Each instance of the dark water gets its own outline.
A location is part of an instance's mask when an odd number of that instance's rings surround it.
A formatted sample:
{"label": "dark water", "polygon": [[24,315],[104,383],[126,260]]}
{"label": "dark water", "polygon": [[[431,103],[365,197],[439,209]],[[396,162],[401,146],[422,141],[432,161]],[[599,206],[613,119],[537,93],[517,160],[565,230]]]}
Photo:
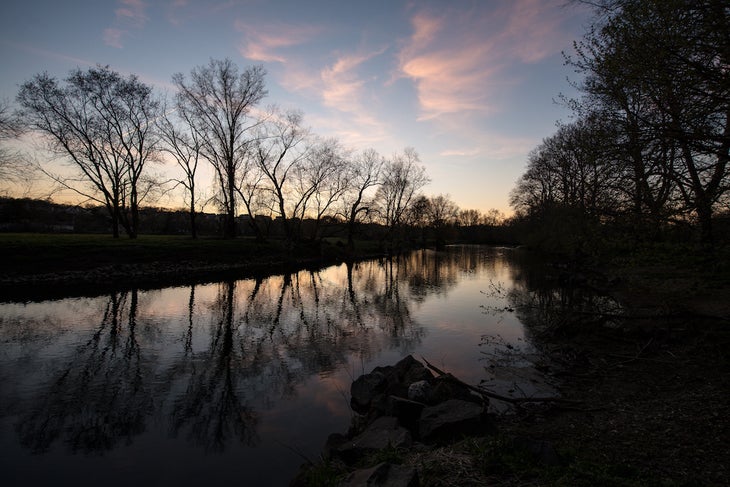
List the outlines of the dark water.
{"label": "dark water", "polygon": [[407,354],[422,357],[471,383],[480,383],[519,395],[550,387],[529,371],[530,332],[523,322],[544,320],[544,307],[565,301],[566,296],[540,283],[542,274],[516,249],[454,246],[443,252],[419,251],[395,260],[377,260],[270,278],[140,291],[127,291],[94,298],[72,298],[34,303],[0,303],[0,467],[3,485],[286,485],[306,457],[316,459],[329,433],[345,431],[350,421],[349,386],[354,378],[378,365],[393,364]]}

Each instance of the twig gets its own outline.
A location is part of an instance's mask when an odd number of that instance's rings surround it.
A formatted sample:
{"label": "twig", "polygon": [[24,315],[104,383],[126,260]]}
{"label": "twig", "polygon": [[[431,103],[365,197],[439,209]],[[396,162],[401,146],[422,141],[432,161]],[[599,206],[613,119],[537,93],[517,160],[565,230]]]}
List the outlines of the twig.
{"label": "twig", "polygon": [[551,397],[531,397],[515,398],[501,395],[483,388],[468,384],[462,381],[451,374],[444,371],[429,363],[425,358],[421,357],[428,367],[439,375],[439,377],[459,384],[480,395],[506,402],[514,403],[516,404],[534,402],[554,402],[568,404],[580,404],[583,402],[573,400]]}
{"label": "twig", "polygon": [[[645,358],[641,357],[642,353],[648,348],[653,341],[653,336],[637,353],[635,356],[631,357],[626,360],[613,364],[614,367],[626,364],[640,359],[643,359]],[[646,360],[652,360],[650,359],[645,359]]]}

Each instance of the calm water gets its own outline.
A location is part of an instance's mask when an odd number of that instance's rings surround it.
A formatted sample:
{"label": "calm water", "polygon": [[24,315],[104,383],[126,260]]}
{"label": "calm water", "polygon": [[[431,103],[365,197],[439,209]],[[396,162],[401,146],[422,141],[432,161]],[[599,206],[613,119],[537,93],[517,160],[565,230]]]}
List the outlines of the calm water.
{"label": "calm water", "polygon": [[377,260],[261,279],[124,292],[93,298],[73,298],[33,303],[0,303],[0,466],[4,485],[225,485],[287,485],[305,457],[316,458],[330,432],[345,432],[350,421],[349,388],[352,379],[378,365],[392,364],[408,354],[424,358],[467,381],[518,394],[534,394],[536,378],[524,366],[529,364],[529,329],[522,322],[540,321],[546,302],[565,302],[566,294],[538,285],[540,272],[516,249],[454,246],[443,252],[419,251],[395,260]]}

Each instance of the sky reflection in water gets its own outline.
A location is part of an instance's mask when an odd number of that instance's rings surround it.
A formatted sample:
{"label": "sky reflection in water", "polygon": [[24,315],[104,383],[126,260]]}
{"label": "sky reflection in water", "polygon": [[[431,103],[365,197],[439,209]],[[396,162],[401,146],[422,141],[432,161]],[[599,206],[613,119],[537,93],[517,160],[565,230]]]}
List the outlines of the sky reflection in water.
{"label": "sky reflection in water", "polygon": [[488,361],[505,343],[525,348],[523,320],[536,319],[534,303],[564,298],[531,283],[536,276],[517,250],[469,246],[449,248],[447,252],[419,251],[395,260],[382,259],[283,276],[146,291],[127,291],[94,298],[78,298],[22,304],[0,303],[0,467],[11,476],[4,485],[56,484],[93,485],[127,485],[131,482],[189,485],[235,481],[239,485],[285,485],[303,461],[299,455],[316,458],[329,432],[344,432],[349,424],[349,385],[354,378],[376,366],[394,363],[409,353],[424,358],[473,384],[485,379],[498,386],[499,380],[489,376]]}

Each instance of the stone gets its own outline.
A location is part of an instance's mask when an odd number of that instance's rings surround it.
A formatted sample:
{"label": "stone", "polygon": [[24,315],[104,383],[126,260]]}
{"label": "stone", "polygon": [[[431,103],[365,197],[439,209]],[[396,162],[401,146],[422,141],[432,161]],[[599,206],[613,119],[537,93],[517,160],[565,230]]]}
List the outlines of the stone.
{"label": "stone", "polygon": [[368,411],[374,399],[378,396],[383,394],[388,386],[388,382],[387,375],[382,371],[376,369],[369,374],[362,375],[355,380],[351,386],[351,406],[354,411],[363,414]]}
{"label": "stone", "polygon": [[425,403],[429,400],[429,397],[431,393],[431,387],[430,383],[426,380],[422,380],[410,384],[408,388],[408,399],[414,401]]}
{"label": "stone", "polygon": [[485,434],[494,430],[494,425],[486,417],[484,407],[469,401],[465,401],[457,399],[451,399],[436,405],[423,408],[419,422],[419,437],[421,441],[429,443],[438,443],[456,440],[466,436],[476,436]]}
{"label": "stone", "polygon": [[410,385],[415,382],[432,380],[434,377],[432,373],[420,362],[415,359],[412,355],[408,355],[394,366],[397,373],[399,382],[403,384],[407,390]]}
{"label": "stone", "polygon": [[407,398],[409,386],[415,382],[433,379],[433,375],[424,365],[409,355],[393,366],[377,367],[370,373],[360,376],[351,384],[351,408],[360,414],[371,414],[376,417],[388,413],[388,397],[392,395]]}
{"label": "stone", "polygon": [[351,473],[337,485],[340,487],[361,487],[365,486],[380,487],[418,487],[420,485],[417,472],[415,468],[387,463],[381,463],[371,468],[359,470]]}
{"label": "stone", "polygon": [[418,424],[422,410],[426,407],[426,404],[416,401],[406,399],[395,396],[389,396],[388,410],[388,414],[397,418],[402,426],[411,431],[413,435],[418,435]]}
{"label": "stone", "polygon": [[409,448],[412,444],[412,435],[407,429],[402,427],[395,417],[384,416],[371,423],[363,432],[351,439],[341,442],[338,437],[331,443],[330,455],[338,458],[347,463],[353,463],[363,456],[388,447],[397,448]]}
{"label": "stone", "polygon": [[451,399],[458,399],[472,402],[480,404],[483,402],[483,398],[479,397],[471,391],[465,385],[446,379],[436,380],[435,385],[431,388],[429,396],[426,402],[430,405],[435,405]]}

